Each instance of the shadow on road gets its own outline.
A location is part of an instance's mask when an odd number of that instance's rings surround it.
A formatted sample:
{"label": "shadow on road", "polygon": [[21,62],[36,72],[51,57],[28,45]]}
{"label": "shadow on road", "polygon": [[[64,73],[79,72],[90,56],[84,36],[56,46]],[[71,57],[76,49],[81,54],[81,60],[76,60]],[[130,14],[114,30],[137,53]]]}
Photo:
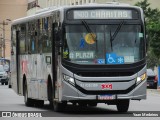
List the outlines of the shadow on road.
{"label": "shadow on road", "polygon": [[83,117],[106,117],[104,116],[111,117],[117,117],[132,116],[133,114],[133,112],[121,113],[116,110],[109,109],[97,107],[84,107],[72,105],[67,105],[67,107],[61,112],[54,112],[52,107],[51,109],[49,106],[50,105],[46,105],[42,108],[39,109],[43,110],[47,110],[45,114],[45,116],[58,117],[78,117],[76,116]]}

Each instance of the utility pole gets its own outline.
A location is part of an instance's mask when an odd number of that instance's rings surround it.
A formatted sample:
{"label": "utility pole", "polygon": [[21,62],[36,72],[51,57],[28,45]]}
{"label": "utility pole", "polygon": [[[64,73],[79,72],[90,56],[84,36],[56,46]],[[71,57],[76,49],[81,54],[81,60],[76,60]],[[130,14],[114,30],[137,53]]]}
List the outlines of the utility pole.
{"label": "utility pole", "polygon": [[[8,25],[8,22],[4,22],[6,21],[4,19],[2,23],[0,23],[1,24],[4,26],[1,28],[3,31],[3,38],[1,39],[3,39],[2,43],[3,51],[3,58],[5,58],[5,46],[6,48],[5,39],[5,25]],[[10,19],[6,19],[6,20],[11,21]]]}
{"label": "utility pole", "polygon": [[2,35],[1,33],[0,40],[0,59],[2,56]]}
{"label": "utility pole", "polygon": [[5,46],[6,48],[5,39],[5,25],[9,25],[8,24],[7,22],[3,21],[3,58],[5,58]]}

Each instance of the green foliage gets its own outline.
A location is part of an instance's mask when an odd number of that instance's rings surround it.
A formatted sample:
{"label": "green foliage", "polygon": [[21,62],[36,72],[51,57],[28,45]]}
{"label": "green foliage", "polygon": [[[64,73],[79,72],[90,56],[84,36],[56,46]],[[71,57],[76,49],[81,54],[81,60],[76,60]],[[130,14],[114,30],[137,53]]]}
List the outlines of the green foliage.
{"label": "green foliage", "polygon": [[150,3],[148,3],[148,0],[143,0],[145,1],[138,2],[134,5],[141,7],[143,10],[146,17],[148,16],[148,9],[150,9],[149,5],[150,7]]}
{"label": "green foliage", "polygon": [[150,44],[149,48],[150,46],[152,51],[158,59],[160,59],[160,20],[156,19],[158,20],[154,22],[152,21],[148,23],[147,29],[149,36],[149,46]]}
{"label": "green foliage", "polygon": [[155,8],[157,9],[153,9],[150,7],[150,3],[148,3],[148,0],[143,0],[145,1],[138,2],[134,5],[141,7],[143,9],[146,21],[149,22],[154,22],[152,21],[156,22],[158,22],[156,21],[160,19],[160,15],[159,17],[160,13],[159,9]]}
{"label": "green foliage", "polygon": [[156,8],[157,9],[153,9],[150,7],[150,3],[148,3],[148,0],[144,0],[140,2],[138,2],[134,5],[141,7],[143,10],[145,15],[146,25],[146,29],[148,36],[148,40],[149,46],[148,51],[147,55],[148,54],[147,58],[148,66],[151,67],[155,66],[155,65],[159,64],[160,58],[160,10]]}
{"label": "green foliage", "polygon": [[150,68],[154,69],[154,67],[159,65],[160,61],[159,59],[158,61],[158,59],[153,52],[150,52],[153,50],[149,50],[147,54],[147,67]]}

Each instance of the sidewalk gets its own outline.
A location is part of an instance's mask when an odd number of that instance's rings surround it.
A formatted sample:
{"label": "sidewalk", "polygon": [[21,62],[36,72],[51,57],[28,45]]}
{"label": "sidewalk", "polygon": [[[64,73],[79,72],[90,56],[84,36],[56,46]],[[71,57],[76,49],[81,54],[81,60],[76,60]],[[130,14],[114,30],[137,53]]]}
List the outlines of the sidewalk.
{"label": "sidewalk", "polygon": [[147,92],[155,93],[160,95],[160,89],[147,89]]}

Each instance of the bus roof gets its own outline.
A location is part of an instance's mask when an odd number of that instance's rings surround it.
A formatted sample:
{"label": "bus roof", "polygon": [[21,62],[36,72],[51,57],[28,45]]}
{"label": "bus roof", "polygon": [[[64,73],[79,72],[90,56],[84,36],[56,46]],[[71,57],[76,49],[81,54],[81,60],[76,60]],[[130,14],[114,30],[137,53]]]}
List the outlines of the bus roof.
{"label": "bus roof", "polygon": [[49,16],[55,11],[63,11],[64,9],[75,8],[91,8],[96,7],[94,8],[106,7],[117,8],[115,7],[124,8],[131,8],[140,9],[141,11],[142,12],[143,12],[141,8],[137,6],[132,6],[128,4],[122,3],[113,2],[109,2],[105,4],[102,4],[92,3],[80,5],[66,6],[56,7],[54,6],[47,9],[42,10],[42,12],[37,12],[39,13],[29,16],[28,16],[14,20],[13,19],[12,25],[14,25],[24,23],[32,20],[37,19],[44,17],[48,17]]}

